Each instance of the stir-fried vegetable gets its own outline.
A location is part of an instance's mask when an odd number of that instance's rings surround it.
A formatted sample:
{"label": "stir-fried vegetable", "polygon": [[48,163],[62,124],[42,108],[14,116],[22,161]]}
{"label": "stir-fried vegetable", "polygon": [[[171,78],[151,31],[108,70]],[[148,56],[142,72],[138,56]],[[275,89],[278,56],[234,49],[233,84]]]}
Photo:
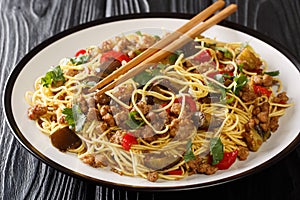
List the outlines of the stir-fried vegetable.
{"label": "stir-fried vegetable", "polygon": [[130,150],[131,146],[134,144],[138,144],[136,137],[131,134],[133,133],[127,133],[123,136],[122,143],[122,147],[126,150]]}
{"label": "stir-fried vegetable", "polygon": [[65,109],[61,112],[65,115],[65,119],[68,123],[71,128],[75,128],[75,131],[80,131],[82,128],[85,122],[86,118],[85,114],[83,113],[82,112],[79,105],[75,104],[73,104],[72,108],[63,108]]}
{"label": "stir-fried vegetable", "polygon": [[57,86],[62,85],[65,81],[64,73],[63,72],[60,66],[59,65],[55,67],[50,69],[46,74],[41,80],[43,87],[49,87],[50,85]]}
{"label": "stir-fried vegetable", "polygon": [[126,124],[132,129],[136,129],[143,125],[145,123],[142,119],[137,117],[138,113],[137,111],[132,111],[128,113],[128,120],[126,120]]}
{"label": "stir-fried vegetable", "polygon": [[102,54],[100,61],[101,63],[115,59],[122,63],[123,60],[127,62],[129,62],[131,59],[125,54],[124,53],[112,50],[107,52],[106,52]]}
{"label": "stir-fried vegetable", "polygon": [[221,138],[212,138],[210,142],[210,153],[212,157],[212,165],[218,164],[223,158],[224,155],[223,144],[220,139]]}
{"label": "stir-fried vegetable", "polygon": [[231,152],[225,152],[222,160],[218,161],[220,162],[215,165],[217,167],[218,167],[219,170],[223,170],[227,169],[234,163],[236,159],[238,154],[238,150],[235,150]]}
{"label": "stir-fried vegetable", "polygon": [[186,146],[187,149],[184,155],[184,161],[187,162],[191,160],[195,159],[195,156],[192,150],[192,141],[189,141]]}

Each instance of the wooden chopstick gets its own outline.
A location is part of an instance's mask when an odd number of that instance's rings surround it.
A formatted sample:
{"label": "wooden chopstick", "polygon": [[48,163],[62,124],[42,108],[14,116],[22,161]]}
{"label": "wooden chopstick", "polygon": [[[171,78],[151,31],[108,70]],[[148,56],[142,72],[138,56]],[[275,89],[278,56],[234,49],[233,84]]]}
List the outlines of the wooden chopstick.
{"label": "wooden chopstick", "polygon": [[107,91],[114,88],[117,84],[125,81],[133,77],[148,68],[148,64],[157,62],[163,59],[167,56],[172,52],[179,48],[188,42],[191,41],[197,36],[214,25],[220,22],[233,13],[237,10],[237,6],[234,4],[232,4],[227,7],[202,23],[197,27],[193,29],[189,32],[178,39],[164,48],[157,52],[140,63],[123,75],[118,76],[115,72],[114,74],[117,75],[113,77],[114,79],[113,81],[102,88],[96,93],[101,94],[102,94]]}
{"label": "wooden chopstick", "polygon": [[125,73],[137,65],[141,62],[145,60],[161,49],[162,49],[191,29],[195,26],[209,17],[218,10],[222,8],[225,4],[224,0],[219,0],[205,9],[190,20],[182,26],[172,33],[165,38],[156,43],[136,57],[123,66],[118,69],[109,75],[94,86],[89,90],[91,92],[96,90],[97,89],[102,87],[111,82],[118,76]]}

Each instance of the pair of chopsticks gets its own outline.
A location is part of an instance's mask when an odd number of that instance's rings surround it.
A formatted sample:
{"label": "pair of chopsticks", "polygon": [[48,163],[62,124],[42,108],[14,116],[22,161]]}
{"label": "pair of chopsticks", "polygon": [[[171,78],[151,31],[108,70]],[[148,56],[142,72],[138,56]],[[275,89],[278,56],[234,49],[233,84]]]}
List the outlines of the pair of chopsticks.
{"label": "pair of chopsticks", "polygon": [[[198,14],[178,29],[169,35],[165,38],[156,43],[133,59],[126,64],[115,71],[102,80],[94,86],[88,91],[92,92],[100,88],[101,89],[96,93],[101,94],[107,91],[114,88],[117,84],[125,81],[133,77],[148,68],[148,64],[157,62],[163,59],[173,52],[187,43],[203,32],[211,27],[216,24],[220,22],[233,13],[237,10],[237,6],[234,4],[232,4],[227,7],[213,16],[211,18],[210,16],[223,7],[226,3],[222,0],[219,0]],[[194,27],[201,22],[200,26]]]}

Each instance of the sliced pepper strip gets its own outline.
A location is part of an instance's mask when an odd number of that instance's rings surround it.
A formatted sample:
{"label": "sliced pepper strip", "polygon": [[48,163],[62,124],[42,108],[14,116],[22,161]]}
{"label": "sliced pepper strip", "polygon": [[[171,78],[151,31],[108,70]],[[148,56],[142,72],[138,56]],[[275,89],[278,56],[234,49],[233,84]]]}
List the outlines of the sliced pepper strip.
{"label": "sliced pepper strip", "polygon": [[123,149],[128,150],[126,151],[130,150],[131,146],[134,144],[138,144],[138,142],[136,138],[132,133],[128,132],[129,133],[126,133],[123,137],[121,145],[122,145]]}
{"label": "sliced pepper strip", "polygon": [[79,50],[75,53],[75,57],[77,57],[86,53],[86,50],[85,49],[81,49]]}
{"label": "sliced pepper strip", "polygon": [[102,54],[100,61],[102,63],[106,61],[110,61],[111,59],[115,59],[121,62],[124,60],[127,62],[129,62],[131,59],[125,54],[124,53],[112,50],[110,51],[108,51]]}
{"label": "sliced pepper strip", "polygon": [[238,154],[238,150],[235,150],[231,152],[225,152],[223,158],[220,162],[215,165],[219,170],[223,170],[227,169],[234,163],[236,159]]}
{"label": "sliced pepper strip", "polygon": [[181,169],[176,169],[174,170],[166,172],[170,175],[182,175],[183,173]]}
{"label": "sliced pepper strip", "polygon": [[254,93],[261,96],[262,95],[266,95],[267,97],[271,97],[270,96],[272,93],[273,92],[268,89],[262,86],[257,85],[253,85],[253,87]]}

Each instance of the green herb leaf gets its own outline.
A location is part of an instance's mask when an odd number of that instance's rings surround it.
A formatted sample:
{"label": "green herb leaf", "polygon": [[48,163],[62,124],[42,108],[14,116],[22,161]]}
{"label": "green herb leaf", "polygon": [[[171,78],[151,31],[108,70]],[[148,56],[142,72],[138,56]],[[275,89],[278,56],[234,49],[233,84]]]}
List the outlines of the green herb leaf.
{"label": "green herb leaf", "polygon": [[142,72],[133,78],[134,81],[138,83],[140,84],[138,85],[144,85],[153,77],[151,73],[152,72],[149,72],[146,70]]}
{"label": "green herb leaf", "polygon": [[141,31],[136,31],[135,33],[140,36],[144,36],[143,35]]}
{"label": "green herb leaf", "polygon": [[170,64],[175,64],[176,61],[181,53],[183,53],[183,51],[181,50],[176,50],[175,52],[170,55],[169,55],[168,59]]}
{"label": "green herb leaf", "polygon": [[222,75],[224,78],[231,79],[234,77],[230,75],[226,72],[227,73],[223,73]]}
{"label": "green herb leaf", "polygon": [[175,64],[176,60],[177,60],[178,56],[177,54],[171,54],[168,58],[170,64]]}
{"label": "green herb leaf", "polygon": [[184,155],[184,161],[187,162],[191,160],[194,160],[195,158],[195,156],[192,150],[192,142],[191,140],[187,143],[186,148],[187,149]]}
{"label": "green herb leaf", "polygon": [[216,137],[218,138],[211,138],[210,143],[210,153],[212,157],[212,165],[218,164],[223,158],[224,155],[223,144],[220,139],[220,138]]}
{"label": "green herb leaf", "polygon": [[137,50],[134,51],[135,54],[138,55],[142,53],[142,51],[137,49]]}
{"label": "green herb leaf", "polygon": [[151,69],[153,70],[148,69],[142,72],[133,78],[134,81],[138,83],[140,84],[138,85],[144,85],[151,79],[156,76],[161,74],[161,72],[165,67],[165,65],[161,64],[159,64],[155,67],[157,68]]}
{"label": "green herb leaf", "polygon": [[154,35],[154,37],[156,40],[160,40],[162,38],[160,36],[156,35]]}
{"label": "green herb leaf", "polygon": [[221,95],[220,96],[220,103],[226,103],[226,90],[222,88],[220,88]]}
{"label": "green herb leaf", "polygon": [[70,126],[73,128],[75,127],[75,122],[73,116],[72,108],[63,108],[65,109],[61,112],[65,115],[65,119],[69,125]]}
{"label": "green herb leaf", "polygon": [[224,52],[228,51],[226,48],[222,47],[215,47],[215,51],[216,50],[220,51],[224,53]]}
{"label": "green herb leaf", "polygon": [[229,104],[233,102],[234,101],[234,97],[230,97],[232,98],[226,99],[226,103]]}
{"label": "green herb leaf", "polygon": [[214,79],[218,81],[218,82],[223,84],[225,80],[224,81],[224,77],[223,74],[216,74],[214,77]]}
{"label": "green herb leaf", "polygon": [[74,65],[80,65],[88,62],[88,61],[90,57],[91,56],[87,55],[81,54],[83,55],[80,55],[76,57],[70,59],[70,62]]}
{"label": "green herb leaf", "polygon": [[212,82],[208,82],[207,85],[208,86],[212,88],[213,88],[213,89],[218,91],[218,94],[220,94],[219,100],[221,101],[219,102],[225,104],[226,102],[226,94],[228,90],[223,88],[223,87],[220,86]]}
{"label": "green herb leaf", "polygon": [[77,104],[73,104],[72,108],[66,108],[61,112],[66,115],[65,119],[66,119],[68,123],[71,128],[75,128],[75,131],[79,131],[82,130],[84,124],[86,119],[86,116],[82,112],[79,105]]}
{"label": "green herb leaf", "polygon": [[216,50],[223,52],[225,58],[230,58],[228,59],[232,58],[232,54],[231,53],[227,48],[223,47],[215,47],[215,51]]}
{"label": "green herb leaf", "polygon": [[280,74],[279,70],[276,71],[264,72],[264,74],[267,74],[271,76],[278,76]]}
{"label": "green herb leaf", "polygon": [[240,90],[246,85],[248,81],[247,76],[243,75],[245,74],[240,74],[240,76],[236,77],[233,79],[236,83],[235,88],[234,86],[234,91],[232,91],[236,94],[234,95],[238,95]]}
{"label": "green herb leaf", "polygon": [[62,81],[63,83],[65,82],[65,78],[62,70],[59,65],[55,67],[50,69],[46,74],[41,80],[43,87],[49,87],[49,85],[54,84],[52,85],[56,86],[57,82]]}
{"label": "green herb leaf", "polygon": [[237,65],[238,69],[239,72],[243,72],[243,69],[244,63],[240,63],[242,64]]}
{"label": "green herb leaf", "polygon": [[138,112],[136,111],[131,111],[133,112],[129,112],[128,115],[128,120],[125,121],[126,124],[132,129],[136,129],[142,126],[145,122],[141,119],[137,119],[136,117],[138,114]]}
{"label": "green herb leaf", "polygon": [[82,111],[81,110],[80,106],[77,104],[73,104],[72,109],[74,119],[75,123],[75,131],[78,131],[82,130],[84,124],[86,119],[86,117]]}

